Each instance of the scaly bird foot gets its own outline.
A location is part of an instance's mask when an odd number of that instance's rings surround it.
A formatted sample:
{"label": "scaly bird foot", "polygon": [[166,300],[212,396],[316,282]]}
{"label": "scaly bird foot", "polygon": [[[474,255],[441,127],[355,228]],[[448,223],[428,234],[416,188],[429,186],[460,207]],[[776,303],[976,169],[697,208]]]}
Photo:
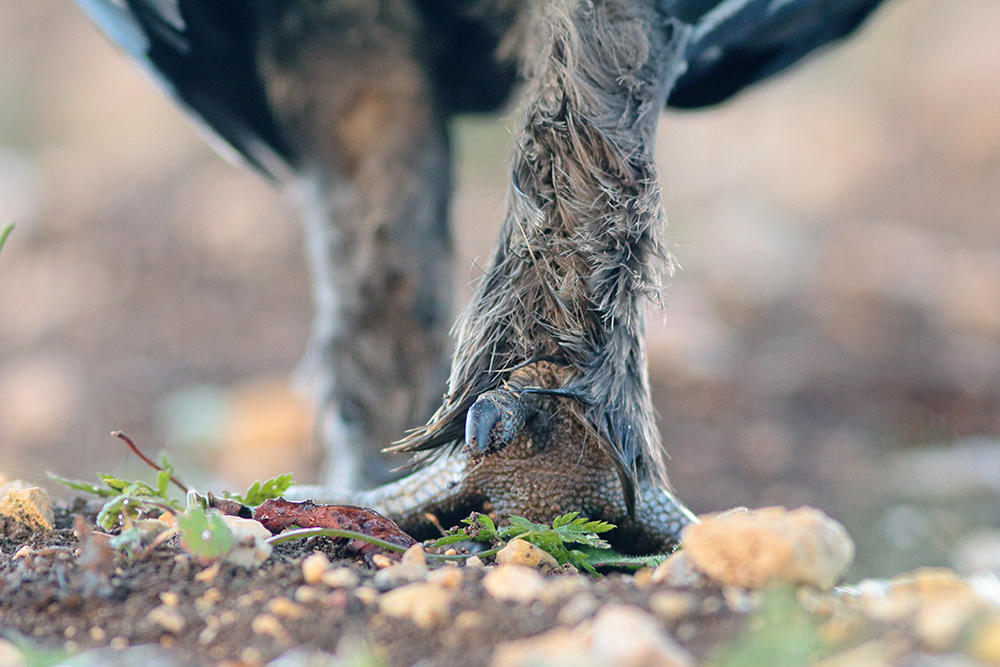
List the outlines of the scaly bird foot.
{"label": "scaly bird foot", "polygon": [[466,430],[473,432],[464,449],[442,457],[398,482],[345,498],[325,498],[320,488],[300,487],[294,495],[299,498],[311,495],[331,501],[347,501],[373,507],[416,536],[432,537],[435,529],[431,514],[443,525],[452,525],[473,511],[492,511],[499,521],[515,514],[537,522],[551,522],[555,517],[574,511],[589,518],[608,521],[619,526],[609,538],[615,548],[632,554],[672,550],[678,542],[682,528],[696,519],[667,489],[640,482],[634,513],[627,508],[622,482],[609,452],[587,423],[576,400],[559,393],[572,371],[544,360],[513,371],[503,387],[483,393],[474,404],[483,406],[466,419]]}

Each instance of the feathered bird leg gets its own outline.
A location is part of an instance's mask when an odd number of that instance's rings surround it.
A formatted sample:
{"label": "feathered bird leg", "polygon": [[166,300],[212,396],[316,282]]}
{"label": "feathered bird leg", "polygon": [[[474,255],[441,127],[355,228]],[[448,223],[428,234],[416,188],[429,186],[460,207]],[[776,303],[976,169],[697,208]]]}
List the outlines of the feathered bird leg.
{"label": "feathered bird leg", "polygon": [[394,472],[406,459],[381,451],[408,429],[425,422],[444,393],[452,308],[452,244],[448,223],[450,156],[445,114],[438,106],[423,44],[423,26],[409,2],[398,0],[340,3],[294,0],[267,4],[272,14],[261,17],[258,57],[270,104],[301,165],[292,188],[304,204],[317,313],[311,348],[303,365],[317,380],[328,458],[324,486],[339,490],[370,488],[399,476]]}
{"label": "feathered bird leg", "polygon": [[522,128],[517,137],[507,215],[486,273],[460,323],[448,396],[430,423],[410,435],[398,448],[446,458],[389,488],[356,499],[384,510],[410,528],[418,528],[426,511],[447,516],[479,507],[494,510],[499,518],[517,514],[539,521],[572,511],[619,524],[611,542],[626,552],[673,548],[681,529],[694,518],[667,490],[663,460],[649,392],[644,345],[643,298],[656,295],[669,258],[659,239],[663,216],[652,151],[657,120],[673,81],[679,75],[688,29],[657,10],[654,2],[561,0],[538,2],[532,14],[525,68],[528,81]]}

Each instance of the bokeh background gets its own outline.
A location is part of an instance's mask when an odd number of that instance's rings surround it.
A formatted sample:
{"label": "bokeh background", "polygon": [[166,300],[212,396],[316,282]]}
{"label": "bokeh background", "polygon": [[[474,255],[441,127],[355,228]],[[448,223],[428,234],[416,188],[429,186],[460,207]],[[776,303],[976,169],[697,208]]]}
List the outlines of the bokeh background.
{"label": "bokeh background", "polygon": [[[993,0],[894,0],[878,13],[858,38],[714,111],[664,115],[658,141],[670,241],[682,268],[666,290],[667,311],[652,313],[649,343],[655,396],[676,490],[698,513],[743,505],[817,505],[846,524],[860,546],[854,576],[890,574],[918,564],[947,564],[965,571],[1000,565],[1000,4]],[[141,465],[108,432],[120,428],[151,454],[166,451],[184,478],[201,487],[234,487],[291,470],[301,482],[315,479],[320,453],[313,440],[311,406],[293,390],[292,373],[308,338],[311,316],[310,288],[295,209],[262,180],[215,157],[176,109],[91,26],[69,0],[0,0],[0,222],[18,223],[0,257],[0,474],[44,482],[44,471],[93,480],[95,472],[140,474]],[[460,256],[456,288],[464,304],[501,221],[512,117],[461,119],[456,125],[458,193],[453,206]]]}

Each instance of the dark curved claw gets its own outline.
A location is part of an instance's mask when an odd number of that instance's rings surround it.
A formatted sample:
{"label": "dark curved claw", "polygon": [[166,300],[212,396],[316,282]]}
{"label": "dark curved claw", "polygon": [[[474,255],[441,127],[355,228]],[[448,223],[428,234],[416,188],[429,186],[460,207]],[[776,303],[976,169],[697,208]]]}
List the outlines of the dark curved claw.
{"label": "dark curved claw", "polygon": [[527,412],[527,408],[518,395],[503,389],[484,392],[469,409],[466,416],[465,441],[471,452],[480,455],[500,451],[514,440],[520,432],[525,422]]}

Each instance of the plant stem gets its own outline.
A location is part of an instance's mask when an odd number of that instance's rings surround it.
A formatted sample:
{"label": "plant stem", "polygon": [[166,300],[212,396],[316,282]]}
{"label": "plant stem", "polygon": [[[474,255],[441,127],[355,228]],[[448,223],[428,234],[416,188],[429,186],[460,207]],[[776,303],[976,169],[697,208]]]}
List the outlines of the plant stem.
{"label": "plant stem", "polygon": [[[130,438],[120,431],[113,431],[112,435],[125,442],[132,452],[148,465],[158,472],[164,472],[163,468],[150,459],[140,451]],[[171,474],[170,481],[180,488],[185,494],[189,491],[188,487],[178,480],[175,476]]]}

